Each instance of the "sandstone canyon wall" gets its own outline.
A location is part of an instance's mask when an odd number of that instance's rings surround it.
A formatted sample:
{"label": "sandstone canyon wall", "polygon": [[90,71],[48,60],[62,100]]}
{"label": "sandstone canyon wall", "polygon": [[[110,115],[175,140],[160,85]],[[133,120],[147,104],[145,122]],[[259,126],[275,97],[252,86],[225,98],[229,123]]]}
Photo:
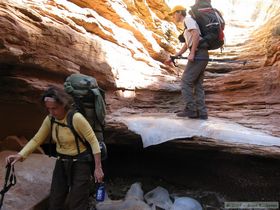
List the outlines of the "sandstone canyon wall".
{"label": "sandstone canyon wall", "polygon": [[[38,99],[44,88],[50,84],[62,84],[68,75],[79,72],[96,77],[101,87],[106,90],[108,110],[107,142],[139,147],[140,137],[129,131],[125,125],[116,120],[117,116],[136,116],[145,113],[156,113],[163,118],[173,116],[173,112],[183,107],[180,94],[180,77],[183,71],[185,60],[179,63],[180,68],[167,67],[162,63],[168,55],[176,52],[180,46],[176,38],[182,26],[174,24],[167,14],[170,9],[164,0],[34,0],[0,0],[0,147],[3,167],[4,156],[11,153],[5,150],[19,150],[36,131],[46,113]],[[211,57],[248,60],[248,65],[210,63],[205,78],[206,100],[210,116],[227,119],[272,135],[280,137],[279,119],[280,109],[280,0],[250,0],[251,4],[244,9],[244,0],[212,0],[216,7],[221,7],[227,21],[226,31],[227,41],[223,54],[218,51],[211,52]],[[19,185],[10,191],[5,200],[7,205],[16,205],[26,209],[41,202],[46,198],[48,188],[40,186],[49,186],[50,176],[53,160],[36,154],[28,162],[19,165]],[[205,139],[194,138],[193,141],[177,141],[173,144],[166,144],[169,149],[211,150],[215,149],[221,151],[262,155],[270,157],[279,156],[279,148],[252,145],[238,146],[229,142],[216,141]],[[38,191],[25,191],[30,187],[37,185],[33,178],[44,173]],[[26,196],[30,203],[22,203],[25,199],[17,200]],[[235,164],[235,171],[239,170],[239,162]],[[43,160],[45,168],[38,168]],[[239,180],[239,175],[232,173],[235,178]],[[37,169],[30,173],[32,166]],[[159,123],[165,123],[161,119],[157,119]]]}
{"label": "sandstone canyon wall", "polygon": [[[38,126],[39,120],[34,113],[31,120],[30,115],[35,108],[35,113],[42,113],[42,110],[38,110],[38,99],[43,88],[52,83],[62,84],[66,76],[77,71],[94,76],[98,79],[100,86],[106,90],[115,91],[121,89],[149,88],[147,87],[156,82],[155,89],[168,88],[170,82],[176,78],[161,67],[164,59],[164,48],[174,51],[172,44],[168,44],[161,28],[163,22],[168,27],[174,28],[176,26],[163,20],[167,13],[167,5],[159,2],[150,1],[151,8],[147,6],[147,2],[137,2],[133,3],[117,1],[69,1],[1,1],[1,80],[1,103],[3,118],[8,119],[2,123],[1,137],[14,132],[25,134],[34,132],[34,122]],[[157,6],[162,7],[164,12],[155,10]],[[5,113],[14,113],[13,116]],[[146,23],[143,17],[147,18]]]}
{"label": "sandstone canyon wall", "polygon": [[[138,1],[122,0],[115,1],[103,0],[73,0],[69,1],[61,0],[0,0],[0,80],[1,138],[10,135],[23,135],[29,137],[37,130],[44,112],[38,100],[43,89],[49,84],[61,84],[68,75],[79,72],[96,77],[101,87],[107,91],[108,112],[112,113],[121,108],[123,113],[136,112],[172,112],[182,107],[180,96],[180,77],[182,69],[166,67],[163,63],[169,53],[174,53],[179,47],[177,39],[178,31],[175,24],[171,22],[171,18],[167,16],[169,8],[162,0],[153,1],[149,0]],[[229,119],[247,126],[260,129],[266,132],[280,137],[279,121],[280,105],[279,33],[280,21],[279,8],[279,0],[255,1],[256,6],[250,24],[236,23],[236,19],[230,20],[229,29],[234,25],[239,29],[245,28],[243,36],[237,31],[233,43],[228,43],[224,53],[212,52],[212,56],[225,57],[236,59],[246,59],[250,61],[247,66],[213,64],[209,65],[206,76],[205,86],[207,95],[207,103],[210,115]],[[237,7],[243,1],[228,1],[233,8]],[[253,21],[261,22],[254,27]],[[255,33],[248,35],[247,31]]]}

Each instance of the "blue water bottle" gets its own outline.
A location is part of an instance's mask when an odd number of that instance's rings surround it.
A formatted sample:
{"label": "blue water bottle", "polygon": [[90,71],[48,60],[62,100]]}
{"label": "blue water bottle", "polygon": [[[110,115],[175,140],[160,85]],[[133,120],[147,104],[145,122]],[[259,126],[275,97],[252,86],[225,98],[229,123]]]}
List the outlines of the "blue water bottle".
{"label": "blue water bottle", "polygon": [[96,201],[99,202],[103,202],[105,198],[105,184],[103,183],[99,183],[97,188],[96,195]]}

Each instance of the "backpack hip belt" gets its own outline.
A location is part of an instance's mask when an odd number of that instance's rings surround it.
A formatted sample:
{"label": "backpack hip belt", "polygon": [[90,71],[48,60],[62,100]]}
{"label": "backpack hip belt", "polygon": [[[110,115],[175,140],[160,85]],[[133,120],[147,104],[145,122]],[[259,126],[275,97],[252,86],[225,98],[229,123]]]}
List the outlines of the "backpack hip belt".
{"label": "backpack hip belt", "polygon": [[57,155],[57,159],[63,161],[70,161],[77,162],[75,161],[84,162],[92,162],[93,160],[92,154],[90,154],[87,150],[77,155],[73,156],[61,154],[58,153]]}

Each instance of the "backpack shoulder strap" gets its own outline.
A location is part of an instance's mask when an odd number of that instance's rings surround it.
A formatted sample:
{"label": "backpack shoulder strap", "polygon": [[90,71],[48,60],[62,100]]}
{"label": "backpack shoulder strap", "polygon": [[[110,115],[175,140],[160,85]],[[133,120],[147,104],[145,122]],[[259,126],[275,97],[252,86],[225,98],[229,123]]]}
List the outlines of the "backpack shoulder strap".
{"label": "backpack shoulder strap", "polygon": [[216,16],[221,26],[222,30],[224,30],[225,26],[225,21],[220,11],[216,9],[214,9]]}
{"label": "backpack shoulder strap", "polygon": [[183,22],[184,26],[184,32],[187,28],[187,26],[185,22],[186,19],[185,18]]}
{"label": "backpack shoulder strap", "polygon": [[67,127],[69,126],[63,123],[59,123],[61,122],[56,121],[54,117],[51,117],[50,121],[51,119],[51,129],[54,123],[60,125],[58,126]]}
{"label": "backpack shoulder strap", "polygon": [[[70,110],[68,113],[66,121],[67,119],[67,124],[59,123],[61,122],[56,121],[54,117],[50,116],[51,126],[51,133],[52,131],[54,122],[60,126],[64,127],[68,127],[71,131],[73,134],[75,138],[75,142],[77,149],[79,155],[80,153],[80,149],[78,141],[79,140],[83,143],[84,143],[78,133],[75,129],[73,125],[73,117],[76,112],[75,110]],[[51,150],[52,134],[49,140],[49,151],[51,151]],[[51,156],[50,153],[49,156]]]}
{"label": "backpack shoulder strap", "polygon": [[78,141],[80,141],[83,145],[87,147],[86,144],[82,138],[78,133],[74,127],[73,122],[73,118],[75,113],[77,113],[77,111],[73,110],[69,111],[69,112],[67,116],[67,124],[69,128],[73,134],[75,138],[76,147],[77,147],[78,154],[80,154],[80,150]]}
{"label": "backpack shoulder strap", "polygon": [[[51,119],[51,133],[53,129],[53,125],[54,123],[62,127],[67,127],[69,126],[63,123],[61,123],[57,121],[56,120],[52,115],[50,121]],[[59,140],[57,130],[56,133],[56,138],[58,142],[59,143],[60,143]],[[52,137],[52,135],[50,136]],[[52,140],[52,138],[50,139]]]}

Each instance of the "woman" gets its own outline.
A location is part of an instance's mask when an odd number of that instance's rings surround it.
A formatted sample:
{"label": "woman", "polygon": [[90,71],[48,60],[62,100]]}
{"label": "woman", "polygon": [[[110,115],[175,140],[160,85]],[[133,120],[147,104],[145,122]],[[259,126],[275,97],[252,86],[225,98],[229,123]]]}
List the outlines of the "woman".
{"label": "woman", "polygon": [[[73,125],[78,134],[90,144],[94,158],[94,162],[88,160],[89,156],[92,157],[84,145],[79,141],[78,141],[80,153],[78,153],[75,137],[69,128],[61,125],[67,124],[67,115],[69,114],[70,106],[72,99],[63,89],[55,86],[51,86],[43,93],[42,101],[49,113],[49,114],[44,120],[38,132],[18,154],[8,156],[5,161],[8,163],[14,164],[18,161],[23,161],[31,153],[44,142],[50,133],[54,142],[56,143],[56,149],[58,156],[53,173],[51,188],[49,210],[62,210],[67,196],[68,196],[68,204],[69,210],[86,210],[87,208],[89,195],[89,185],[91,173],[91,168],[94,167],[94,176],[96,182],[102,182],[104,176],[101,164],[101,157],[99,145],[96,137],[91,127],[82,114],[76,112],[73,116]],[[54,119],[54,124],[50,121]]]}

